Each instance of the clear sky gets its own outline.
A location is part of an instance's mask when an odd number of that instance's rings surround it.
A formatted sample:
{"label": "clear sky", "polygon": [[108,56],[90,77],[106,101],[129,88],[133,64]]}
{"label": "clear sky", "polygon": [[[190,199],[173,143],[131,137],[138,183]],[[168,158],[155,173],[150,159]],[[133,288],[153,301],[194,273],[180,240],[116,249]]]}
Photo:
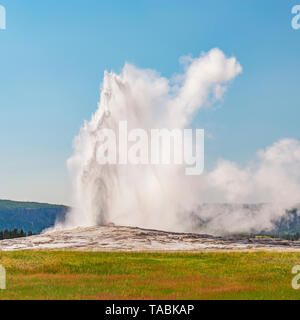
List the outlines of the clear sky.
{"label": "clear sky", "polygon": [[279,139],[288,137],[300,139],[299,119],[300,115],[300,83],[299,79],[300,61],[300,31],[291,29],[292,7],[300,1],[278,0],[112,0],[0,0],[0,4],[7,8],[7,30],[0,32],[0,198],[41,201],[57,203],[69,203],[70,188],[65,160],[72,154],[72,141],[84,120],[89,118],[96,109],[99,96],[99,88],[105,68],[119,72],[127,60],[141,68],[154,68],[167,78],[179,70],[178,60],[180,56],[187,55],[199,56],[200,52],[218,47],[230,56],[234,54],[243,67],[243,74],[236,79],[227,92],[224,102],[217,108],[202,110],[197,119],[197,126],[205,128],[213,137],[206,144],[206,167],[212,166],[219,157],[245,164],[255,156],[256,151],[269,145]]}

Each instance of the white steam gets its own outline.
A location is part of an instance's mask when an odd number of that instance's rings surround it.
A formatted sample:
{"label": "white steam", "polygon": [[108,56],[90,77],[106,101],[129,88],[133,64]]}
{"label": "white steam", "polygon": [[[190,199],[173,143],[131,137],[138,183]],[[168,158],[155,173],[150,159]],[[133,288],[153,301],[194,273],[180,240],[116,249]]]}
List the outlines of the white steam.
{"label": "white steam", "polygon": [[284,216],[288,218],[287,210],[293,209],[299,206],[300,201],[300,142],[293,139],[282,139],[264,150],[259,151],[254,162],[244,168],[240,168],[236,163],[231,162],[221,159],[215,169],[204,176],[202,182],[205,186],[202,194],[207,202],[212,202],[238,204],[258,204],[255,206],[243,206],[239,205],[225,206],[218,206],[214,205],[206,206],[197,212],[198,216],[203,220],[207,222],[204,228],[206,232],[220,234],[226,232],[244,232],[268,230],[272,229],[277,221]]}
{"label": "white steam", "polygon": [[[222,98],[229,83],[243,70],[234,57],[228,58],[218,49],[214,49],[196,59],[188,57],[182,59],[186,72],[169,80],[152,70],[141,70],[129,64],[125,65],[120,75],[105,72],[100,101],[98,109],[89,122],[85,122],[74,142],[74,154],[67,162],[73,179],[75,199],[74,208],[67,216],[63,225],[57,225],[56,228],[68,228],[110,223],[176,231],[192,231],[218,233],[260,230],[272,227],[274,222],[285,214],[285,209],[298,203],[300,192],[300,142],[293,140],[282,140],[258,154],[258,160],[251,166],[241,169],[235,164],[222,159],[214,170],[201,176],[186,177],[182,166],[161,166],[99,165],[96,159],[96,154],[100,144],[100,138],[103,128],[117,129],[119,121],[127,120],[129,129],[140,128],[147,130],[154,128],[183,129],[190,124],[198,110]],[[220,203],[270,203],[259,207],[255,211],[239,206],[206,206],[202,204],[211,202]]]}

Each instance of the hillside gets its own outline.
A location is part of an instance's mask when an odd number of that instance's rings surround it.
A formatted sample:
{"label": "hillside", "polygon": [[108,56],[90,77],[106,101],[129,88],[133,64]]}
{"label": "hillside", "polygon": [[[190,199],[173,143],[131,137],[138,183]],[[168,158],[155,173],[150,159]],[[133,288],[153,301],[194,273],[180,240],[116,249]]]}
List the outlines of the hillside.
{"label": "hillside", "polygon": [[[6,229],[10,230],[17,229],[27,232],[31,230],[34,234],[38,234],[45,229],[53,226],[56,220],[60,221],[64,220],[68,208],[67,206],[32,202],[21,202],[6,200],[0,200],[0,231]],[[217,210],[221,214],[227,213],[241,208],[242,211],[250,214],[254,214],[262,204],[251,205],[215,204],[204,204],[199,207],[197,213],[191,213],[189,219],[191,223],[189,231],[192,232],[197,233],[211,221],[200,218],[205,214],[201,214],[202,211]],[[295,209],[287,213],[286,217],[276,222],[274,230],[267,230],[260,233],[264,234],[283,235],[289,234],[292,235],[300,232],[300,209]],[[254,229],[252,233],[256,233]]]}
{"label": "hillside", "polygon": [[[259,216],[263,211],[268,210],[267,204],[262,203],[260,204],[241,204],[219,203],[204,203],[198,207],[196,211],[190,212],[188,220],[184,215],[185,223],[189,222],[188,229],[189,231],[199,233],[199,230],[203,230],[206,233],[210,233],[209,228],[212,219],[210,214],[207,213],[213,212],[213,216],[217,216],[221,217],[224,215],[228,217],[232,214],[239,214],[241,221],[246,220],[250,217],[254,220],[259,218]],[[278,235],[279,236],[299,234],[298,240],[300,238],[300,204],[291,210],[286,210],[285,215],[279,220],[274,220],[273,223],[274,229],[258,230],[253,229],[248,231],[251,234]],[[220,223],[219,228],[215,234],[227,234],[223,232],[222,225]]]}
{"label": "hillside", "polygon": [[26,202],[21,202],[6,200],[0,200],[0,230],[4,230],[7,229],[12,230],[16,228],[20,230],[21,228],[26,232],[31,231],[36,234],[40,233],[44,229],[54,225],[55,221],[58,220],[64,219],[66,213],[68,209],[68,207],[61,205],[46,204],[42,203]]}

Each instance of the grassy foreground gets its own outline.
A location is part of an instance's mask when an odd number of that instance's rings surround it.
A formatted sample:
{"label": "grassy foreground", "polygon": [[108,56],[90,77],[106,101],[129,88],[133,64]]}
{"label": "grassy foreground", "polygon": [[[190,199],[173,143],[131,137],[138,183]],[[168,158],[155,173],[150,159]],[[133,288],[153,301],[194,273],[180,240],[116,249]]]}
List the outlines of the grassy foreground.
{"label": "grassy foreground", "polygon": [[294,265],[300,264],[300,253],[240,252],[193,253],[98,253],[82,252],[28,251],[26,252],[12,252],[6,253],[0,252],[0,263],[6,267],[7,277],[7,290],[0,290],[0,299],[300,299],[300,290],[292,290],[291,283],[293,276],[291,270]]}

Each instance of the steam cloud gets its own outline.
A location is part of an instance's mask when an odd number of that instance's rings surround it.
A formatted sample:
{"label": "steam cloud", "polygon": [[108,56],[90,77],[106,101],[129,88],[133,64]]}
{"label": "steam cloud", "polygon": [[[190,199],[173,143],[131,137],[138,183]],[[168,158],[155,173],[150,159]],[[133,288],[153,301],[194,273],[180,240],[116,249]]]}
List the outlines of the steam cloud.
{"label": "steam cloud", "polygon": [[[271,228],[276,221],[286,213],[285,209],[297,204],[300,193],[300,144],[297,140],[287,139],[277,142],[265,150],[259,151],[256,162],[245,168],[240,168],[237,164],[221,159],[215,169],[200,176],[185,177],[182,166],[145,166],[99,165],[96,159],[96,155],[100,142],[101,131],[105,128],[117,129],[119,121],[128,120],[128,128],[141,128],[148,130],[155,128],[182,129],[188,126],[199,109],[209,105],[222,98],[229,84],[243,69],[234,57],[228,58],[218,49],[213,49],[197,58],[185,57],[180,60],[184,66],[184,73],[176,76],[169,80],[152,70],[141,70],[129,64],[125,65],[120,75],[105,72],[98,109],[89,122],[85,122],[74,142],[74,154],[68,161],[68,165],[74,185],[74,209],[68,213],[64,224],[57,224],[55,228],[70,228],[80,226],[90,226],[112,222],[118,225],[136,226],[174,231],[193,231],[219,234],[229,232],[255,231]],[[205,205],[205,203],[266,203],[255,210],[239,205]]]}

